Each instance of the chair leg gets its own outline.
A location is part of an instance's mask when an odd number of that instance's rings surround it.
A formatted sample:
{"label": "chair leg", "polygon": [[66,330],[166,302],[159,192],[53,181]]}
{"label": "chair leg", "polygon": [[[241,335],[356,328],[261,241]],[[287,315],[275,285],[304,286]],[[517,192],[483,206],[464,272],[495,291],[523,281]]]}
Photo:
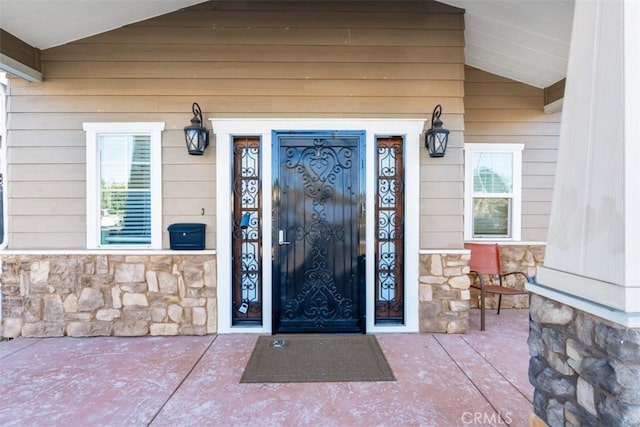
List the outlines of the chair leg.
{"label": "chair leg", "polygon": [[498,316],[500,314],[501,302],[502,298],[502,294],[499,294],[498,308],[497,312]]}
{"label": "chair leg", "polygon": [[481,275],[479,273],[478,276],[481,286],[481,296],[480,300],[481,318],[481,331],[485,331],[485,294],[486,296],[484,281]]}

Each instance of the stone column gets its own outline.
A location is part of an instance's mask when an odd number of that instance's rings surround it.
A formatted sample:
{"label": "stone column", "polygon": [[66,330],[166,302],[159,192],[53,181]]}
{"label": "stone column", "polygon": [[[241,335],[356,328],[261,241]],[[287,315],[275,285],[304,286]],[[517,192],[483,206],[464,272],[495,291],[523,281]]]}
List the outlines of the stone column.
{"label": "stone column", "polygon": [[550,425],[607,425],[628,426],[640,424],[640,280],[636,266],[640,258],[640,167],[640,25],[640,2],[632,0],[579,0],[575,2],[574,20],[564,101],[556,179],[544,267],[538,270],[538,284],[526,286],[532,293],[530,347],[531,352],[530,379],[535,388],[535,415]]}

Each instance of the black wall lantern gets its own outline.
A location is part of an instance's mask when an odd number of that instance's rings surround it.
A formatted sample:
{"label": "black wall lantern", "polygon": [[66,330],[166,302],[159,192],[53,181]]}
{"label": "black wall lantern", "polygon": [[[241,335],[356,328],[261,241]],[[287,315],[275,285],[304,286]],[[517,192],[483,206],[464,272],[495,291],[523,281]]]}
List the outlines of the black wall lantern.
{"label": "black wall lantern", "polygon": [[444,157],[446,151],[448,140],[449,130],[442,128],[443,123],[440,119],[442,108],[439,103],[434,109],[431,122],[431,127],[425,134],[425,146],[428,150],[430,157]]}
{"label": "black wall lantern", "polygon": [[203,155],[205,149],[209,144],[209,131],[202,124],[202,113],[198,104],[194,102],[192,108],[194,116],[191,120],[191,125],[185,127],[184,129],[187,148],[190,155]]}

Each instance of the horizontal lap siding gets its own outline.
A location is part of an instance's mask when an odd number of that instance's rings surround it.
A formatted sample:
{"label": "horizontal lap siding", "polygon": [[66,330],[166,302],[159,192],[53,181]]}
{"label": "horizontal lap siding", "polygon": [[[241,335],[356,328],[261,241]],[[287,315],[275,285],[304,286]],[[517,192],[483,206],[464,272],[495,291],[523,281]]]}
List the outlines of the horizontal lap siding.
{"label": "horizontal lap siding", "polygon": [[524,143],[523,159],[522,196],[522,241],[546,241],[555,173],[561,113],[545,114],[543,110],[544,95],[543,90],[519,83],[472,68],[467,66],[465,85],[465,122],[466,126],[465,143]]}
{"label": "horizontal lap siding", "polygon": [[[163,228],[174,222],[203,222],[207,224],[207,247],[215,248],[216,168],[215,150],[211,146],[203,157],[188,156],[184,147],[182,128],[190,122],[192,101],[200,103],[206,123],[211,117],[429,117],[436,104],[443,104],[445,126],[452,131],[450,150],[446,159],[430,160],[422,147],[421,183],[421,247],[460,247],[462,232],[462,142],[464,103],[463,15],[460,10],[434,2],[395,1],[391,2],[336,1],[297,2],[279,1],[212,1],[41,52],[45,83],[29,83],[11,79],[9,135],[9,178],[16,186],[9,189],[10,248],[85,247],[85,137],[81,123],[96,121],[163,121]],[[442,191],[434,191],[434,182],[443,182]],[[165,231],[164,247],[168,247],[168,237]]]}

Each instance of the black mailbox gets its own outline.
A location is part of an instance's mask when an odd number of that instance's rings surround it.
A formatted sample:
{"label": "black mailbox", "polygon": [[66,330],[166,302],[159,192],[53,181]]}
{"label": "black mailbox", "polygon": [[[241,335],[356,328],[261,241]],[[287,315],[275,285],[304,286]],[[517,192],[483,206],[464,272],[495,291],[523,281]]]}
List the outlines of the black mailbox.
{"label": "black mailbox", "polygon": [[206,224],[196,223],[177,223],[169,226],[168,228],[170,240],[170,248],[173,250],[203,250],[205,247],[205,230]]}

